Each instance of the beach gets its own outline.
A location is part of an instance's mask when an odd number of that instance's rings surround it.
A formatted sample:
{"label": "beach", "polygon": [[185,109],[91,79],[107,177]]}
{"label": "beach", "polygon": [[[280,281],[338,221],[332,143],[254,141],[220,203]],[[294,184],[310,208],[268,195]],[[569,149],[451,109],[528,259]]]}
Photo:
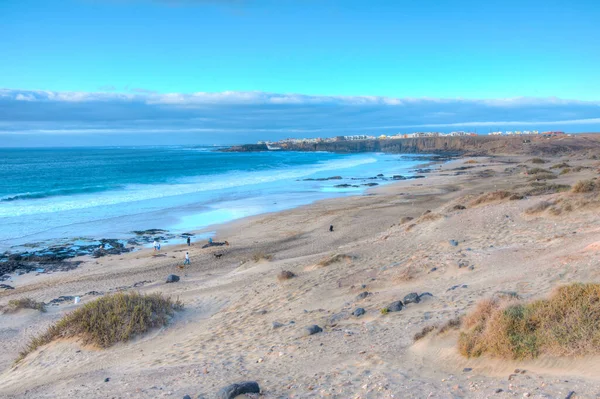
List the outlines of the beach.
{"label": "beach", "polygon": [[[10,398],[147,398],[172,397],[213,398],[223,386],[248,380],[259,382],[263,398],[486,398],[490,397],[595,398],[600,392],[600,357],[547,357],[522,361],[462,357],[456,349],[457,329],[415,340],[414,336],[428,326],[441,325],[472,310],[478,301],[502,293],[513,293],[526,300],[544,297],[557,287],[572,282],[597,282],[600,278],[600,214],[597,200],[555,188],[598,177],[599,154],[579,151],[566,154],[543,154],[544,164],[535,164],[529,154],[465,157],[431,166],[426,178],[396,181],[355,195],[325,199],[276,212],[256,215],[208,228],[215,243],[227,241],[229,245],[201,248],[207,242],[198,230],[189,248],[186,244],[165,245],[158,253],[149,248],[95,259],[88,256],[75,258],[83,263],[73,270],[37,275],[30,273],[16,277],[15,289],[0,291],[0,305],[16,298],[28,297],[48,303],[63,296],[79,296],[82,302],[58,301],[44,313],[32,310],[0,315],[0,396]],[[181,300],[185,306],[167,326],[106,349],[83,345],[73,338],[54,341],[14,363],[25,342],[71,311],[110,292],[162,293]],[[400,299],[406,303],[400,312],[381,311]],[[552,178],[539,179],[532,170],[537,167],[551,172]],[[308,336],[306,326],[318,325],[323,331]],[[164,283],[170,273],[181,277],[177,283]],[[406,302],[406,295],[416,292],[419,303]],[[277,279],[281,271],[292,271],[293,278]],[[192,263],[181,270],[186,250]],[[542,201],[552,205],[535,209]],[[568,201],[574,206],[561,208]]]}

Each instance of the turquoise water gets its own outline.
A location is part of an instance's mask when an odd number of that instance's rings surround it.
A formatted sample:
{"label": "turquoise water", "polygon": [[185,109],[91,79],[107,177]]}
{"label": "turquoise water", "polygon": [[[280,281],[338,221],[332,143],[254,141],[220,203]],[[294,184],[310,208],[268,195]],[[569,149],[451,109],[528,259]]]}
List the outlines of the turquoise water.
{"label": "turquoise water", "polygon": [[[419,157],[368,153],[348,155],[343,154],[286,152],[234,153],[215,152],[213,147],[141,147],[136,148],[0,149],[0,249],[27,243],[78,237],[125,238],[134,230],[162,228],[177,232],[185,232],[247,216],[290,208],[325,198],[362,193],[367,187],[360,185],[370,182],[386,183],[383,179],[373,180],[366,179],[382,172],[387,177],[397,174],[409,175],[409,170],[422,161]],[[343,180],[307,181],[303,179],[342,176]],[[333,187],[345,183],[360,187],[340,188]]]}

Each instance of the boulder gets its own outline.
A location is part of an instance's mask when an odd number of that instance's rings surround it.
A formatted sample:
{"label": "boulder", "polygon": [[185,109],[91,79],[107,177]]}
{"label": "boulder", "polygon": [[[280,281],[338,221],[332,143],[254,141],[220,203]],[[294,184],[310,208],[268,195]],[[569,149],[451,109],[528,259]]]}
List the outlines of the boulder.
{"label": "boulder", "polygon": [[410,303],[418,303],[420,302],[420,298],[418,294],[414,292],[412,293],[410,293],[403,298],[404,305],[406,305]]}
{"label": "boulder", "polygon": [[387,307],[388,312],[397,312],[402,310],[404,306],[402,302],[403,301],[396,301],[392,303]]}
{"label": "boulder", "polygon": [[257,382],[253,381],[245,381],[247,382],[236,383],[225,387],[218,391],[217,396],[218,399],[233,399],[240,395],[251,393],[260,393],[260,388]]}
{"label": "boulder", "polygon": [[356,317],[359,317],[365,314],[366,312],[364,308],[358,308],[353,311],[352,315]]}
{"label": "boulder", "polygon": [[180,281],[180,277],[176,275],[172,274],[171,274],[167,277],[166,282],[167,283],[172,283]]}
{"label": "boulder", "polygon": [[419,295],[419,301],[421,301],[427,298],[432,298],[433,296],[434,295],[428,292],[424,292]]}

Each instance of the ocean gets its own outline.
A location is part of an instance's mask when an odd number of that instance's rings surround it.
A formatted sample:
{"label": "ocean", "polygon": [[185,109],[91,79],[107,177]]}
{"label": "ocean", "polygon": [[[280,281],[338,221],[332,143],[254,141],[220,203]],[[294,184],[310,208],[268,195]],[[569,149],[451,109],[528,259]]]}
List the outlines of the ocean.
{"label": "ocean", "polygon": [[[320,152],[290,152],[278,151],[247,153],[218,152],[214,147],[140,147],[114,148],[0,149],[0,252],[24,246],[39,247],[66,240],[108,238],[126,239],[136,230],[158,228],[179,234],[253,215],[287,209],[323,199],[364,193],[370,183],[385,184],[391,182],[375,176],[380,173],[388,180],[394,175],[410,175],[410,170],[424,161],[423,156],[369,153],[355,154],[339,154]],[[342,179],[318,180],[334,176]],[[346,184],[352,187],[335,187]]]}

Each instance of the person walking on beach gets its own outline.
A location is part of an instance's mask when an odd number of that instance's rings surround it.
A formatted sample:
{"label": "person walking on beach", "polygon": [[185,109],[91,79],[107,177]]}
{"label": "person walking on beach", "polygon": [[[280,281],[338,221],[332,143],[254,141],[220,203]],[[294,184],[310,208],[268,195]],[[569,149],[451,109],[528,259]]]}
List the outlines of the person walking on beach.
{"label": "person walking on beach", "polygon": [[185,257],[184,265],[190,265],[190,261],[189,254],[190,253],[186,252]]}
{"label": "person walking on beach", "polygon": [[157,251],[159,249],[158,244],[156,240],[155,239],[153,243],[154,251]]}
{"label": "person walking on beach", "polygon": [[191,239],[188,235],[187,240],[187,245],[190,246],[191,246]]}

